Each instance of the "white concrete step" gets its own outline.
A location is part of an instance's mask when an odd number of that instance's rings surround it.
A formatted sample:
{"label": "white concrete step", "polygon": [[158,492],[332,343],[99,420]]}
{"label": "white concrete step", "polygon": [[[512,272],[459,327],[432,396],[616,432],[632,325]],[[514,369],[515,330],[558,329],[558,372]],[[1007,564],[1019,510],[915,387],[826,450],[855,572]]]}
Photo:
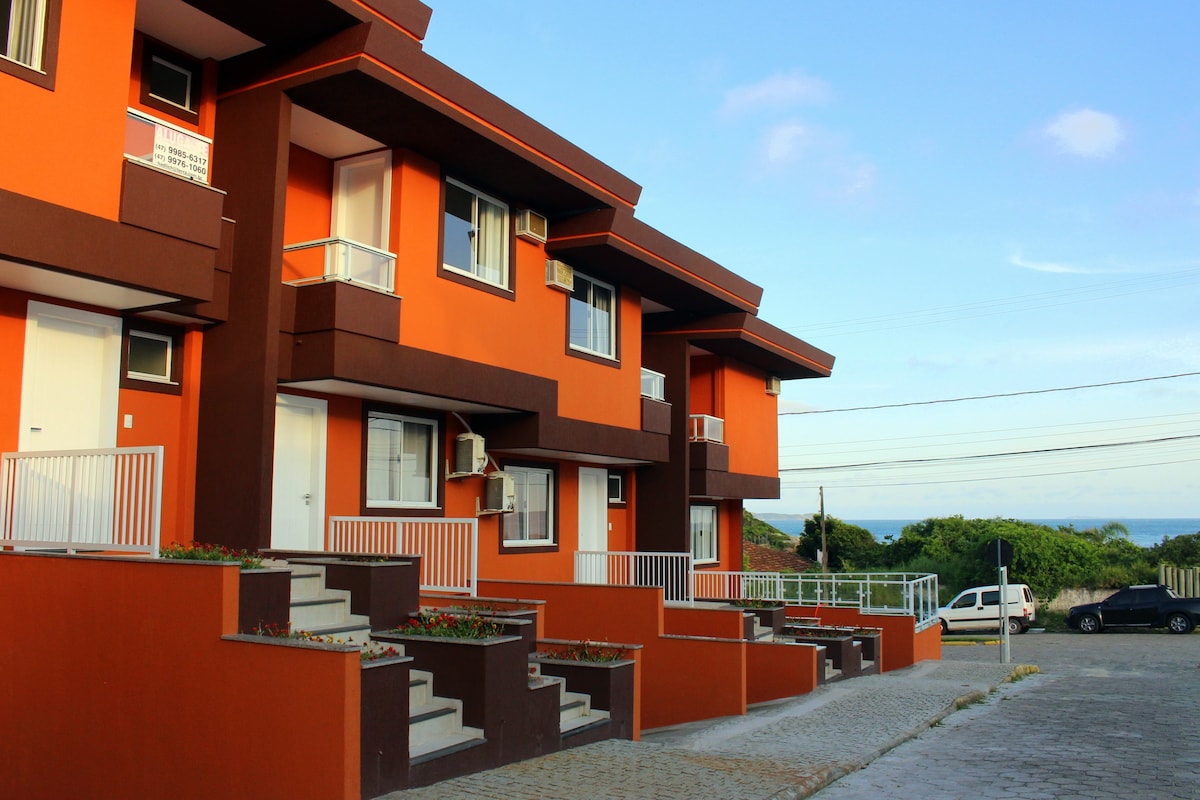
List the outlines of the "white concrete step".
{"label": "white concrete step", "polygon": [[297,564],[288,565],[291,570],[291,598],[295,600],[317,597],[324,588],[324,568],[315,565]]}
{"label": "white concrete step", "polygon": [[424,741],[414,746],[410,741],[410,766],[415,766],[419,764],[475,746],[486,743],[486,740],[481,729],[464,726],[460,731]]}
{"label": "white concrete step", "polygon": [[428,704],[429,700],[433,695],[433,674],[427,671],[410,669],[410,683],[409,694],[410,708]]}
{"label": "white concrete step", "polygon": [[432,697],[424,704],[410,708],[409,716],[410,724],[410,756],[414,747],[424,742],[460,732],[462,728],[462,704],[460,699],[450,698]]}

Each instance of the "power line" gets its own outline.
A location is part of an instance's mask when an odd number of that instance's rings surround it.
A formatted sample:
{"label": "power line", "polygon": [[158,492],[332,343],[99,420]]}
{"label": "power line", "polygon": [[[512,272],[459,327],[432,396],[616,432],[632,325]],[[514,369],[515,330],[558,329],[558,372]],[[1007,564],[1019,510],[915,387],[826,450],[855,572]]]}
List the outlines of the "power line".
{"label": "power line", "polygon": [[962,397],[955,398],[855,407],[801,411],[782,411],[777,415],[784,416],[809,415],[899,408],[952,403],[1063,392],[1106,387],[1197,376],[1200,372],[1189,372],[1169,375],[1054,388]]}
{"label": "power line", "polygon": [[985,460],[996,458],[1093,450],[1200,439],[1200,434],[1193,434],[1123,442],[1091,444],[998,453],[976,454],[972,455],[929,458],[906,459],[887,461],[865,462],[856,464],[834,465],[815,467],[803,467],[781,468],[780,473],[815,472],[917,465]]}
{"label": "power line", "polygon": [[[1182,460],[1141,464],[1099,467],[1095,468],[1042,473],[939,480],[874,483],[823,483],[832,488],[885,488],[977,482],[987,482],[999,480],[1024,479],[1112,471],[1127,469],[1164,466],[1196,462],[1200,459],[1182,459]],[[786,489],[809,489],[816,488],[816,484],[804,484],[787,482]]]}

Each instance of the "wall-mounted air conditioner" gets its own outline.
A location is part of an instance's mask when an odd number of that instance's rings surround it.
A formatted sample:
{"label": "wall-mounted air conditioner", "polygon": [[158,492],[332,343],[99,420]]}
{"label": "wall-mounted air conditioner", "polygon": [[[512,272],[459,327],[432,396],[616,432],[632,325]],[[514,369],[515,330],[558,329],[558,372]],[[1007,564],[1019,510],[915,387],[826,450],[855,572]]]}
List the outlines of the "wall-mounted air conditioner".
{"label": "wall-mounted air conditioner", "polygon": [[547,218],[529,209],[523,209],[517,212],[516,229],[516,236],[544,244],[547,240],[548,230]]}
{"label": "wall-mounted air conditioner", "polygon": [[775,376],[768,376],[766,379],[766,383],[765,390],[767,394],[778,396],[781,392],[781,381],[779,377]]}
{"label": "wall-mounted air conditioner", "polygon": [[511,474],[501,471],[496,471],[488,474],[486,481],[486,496],[485,511],[496,513],[501,512],[511,512],[515,507],[515,481]]}
{"label": "wall-mounted air conditioner", "polygon": [[454,468],[454,473],[458,475],[474,475],[483,474],[487,463],[484,437],[473,433],[464,433],[456,436]]}
{"label": "wall-mounted air conditioner", "polygon": [[568,292],[572,292],[574,287],[574,275],[573,268],[560,260],[546,260],[546,285],[558,289]]}

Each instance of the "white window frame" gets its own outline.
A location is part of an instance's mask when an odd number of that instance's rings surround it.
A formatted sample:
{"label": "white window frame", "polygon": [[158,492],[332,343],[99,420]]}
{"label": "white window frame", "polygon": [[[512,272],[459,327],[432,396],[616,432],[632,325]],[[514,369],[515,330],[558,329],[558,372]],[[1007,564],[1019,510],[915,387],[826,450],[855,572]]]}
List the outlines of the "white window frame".
{"label": "white window frame", "polygon": [[608,502],[611,504],[623,504],[626,502],[625,491],[625,474],[621,472],[609,470],[607,478],[608,492]]}
{"label": "white window frame", "polygon": [[[161,102],[194,114],[196,110],[192,105],[194,94],[194,82],[197,77],[194,70],[180,65],[156,54],[150,54],[150,64],[156,63],[186,76],[185,96],[186,104],[181,104],[148,90],[148,95]],[[150,76],[145,76],[148,87],[151,82]]]}
{"label": "white window frame", "polygon": [[[713,564],[719,562],[719,554],[718,545],[719,531],[718,510],[715,505],[705,505],[698,504],[690,506],[690,535],[693,564]],[[710,527],[706,540],[704,528],[706,524]]]}
{"label": "white window frame", "polygon": [[[616,340],[618,305],[617,289],[612,285],[576,272],[574,278],[574,289],[569,298],[568,323],[568,341],[571,349],[610,360],[616,360]],[[604,332],[597,330],[599,319],[596,294],[597,287],[608,292],[610,305],[606,341],[600,341]],[[577,308],[586,308],[586,326],[576,331],[575,324]]]}
{"label": "white window frame", "polygon": [[[510,208],[505,202],[452,178],[446,177],[445,182],[447,186],[453,186],[472,195],[471,244],[471,264],[469,269],[446,262],[445,236],[446,232],[445,220],[449,212],[443,207],[443,240],[442,263],[445,270],[472,278],[481,282],[508,291],[510,284],[510,254],[512,234]],[[479,210],[480,200],[497,207],[502,211],[500,226],[501,245],[498,252],[500,264],[496,265],[480,263],[479,245],[480,237],[475,233],[480,230]],[[485,271],[498,271],[499,280],[493,280],[487,276]]]}
{"label": "white window frame", "polygon": [[[47,5],[45,0],[13,0],[7,19],[0,21],[6,28],[6,49],[0,56],[22,66],[41,72],[44,55],[47,17]],[[25,27],[19,25],[23,20]]]}
{"label": "white window frame", "polygon": [[[131,350],[135,338],[166,343],[166,355],[165,374],[146,373],[137,371],[131,368],[126,369],[126,377],[130,379],[174,385],[176,381],[172,381],[174,352],[174,337],[148,331],[132,328],[128,329],[128,341],[127,346]],[[128,351],[126,360],[127,364],[132,362],[132,354]]]}
{"label": "white window frame", "polygon": [[[555,473],[553,469],[537,467],[505,465],[503,471],[513,476],[515,487],[515,499],[514,510],[503,515],[501,537],[502,544],[506,547],[547,547],[556,545],[555,516]],[[531,476],[544,480],[546,499],[544,512],[545,516],[546,538],[533,539],[529,537],[529,520],[531,512],[541,512],[543,509],[529,509],[529,489]],[[513,532],[517,534],[515,538],[509,538]]]}
{"label": "white window frame", "polygon": [[[373,410],[368,412],[365,435],[366,443],[366,504],[368,508],[436,508],[438,495],[437,472],[438,456],[439,426],[437,420]],[[405,472],[400,472],[401,487],[399,493],[400,499],[372,497],[372,470],[371,423],[376,420],[384,420],[401,423],[400,436],[404,437],[404,426],[411,425],[428,428],[427,474],[428,486],[427,496],[420,500],[404,500],[403,480]],[[386,476],[390,487],[395,480],[389,469]]]}

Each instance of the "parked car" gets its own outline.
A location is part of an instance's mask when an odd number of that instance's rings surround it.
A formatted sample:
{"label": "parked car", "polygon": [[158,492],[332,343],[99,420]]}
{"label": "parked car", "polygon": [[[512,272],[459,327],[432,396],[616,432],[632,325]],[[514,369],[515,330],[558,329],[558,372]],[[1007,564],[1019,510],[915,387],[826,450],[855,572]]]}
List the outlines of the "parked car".
{"label": "parked car", "polygon": [[[1001,616],[999,606],[1000,591],[998,584],[971,588],[962,591],[948,604],[938,610],[943,633],[968,630],[999,630]],[[1007,584],[1005,620],[1010,634],[1025,633],[1036,618],[1036,603],[1028,586],[1024,584]]]}
{"label": "parked car", "polygon": [[1173,633],[1187,633],[1193,630],[1200,618],[1200,598],[1182,598],[1166,585],[1131,585],[1098,602],[1071,607],[1066,621],[1068,626],[1083,633],[1096,633],[1108,627],[1133,627],[1166,628]]}

